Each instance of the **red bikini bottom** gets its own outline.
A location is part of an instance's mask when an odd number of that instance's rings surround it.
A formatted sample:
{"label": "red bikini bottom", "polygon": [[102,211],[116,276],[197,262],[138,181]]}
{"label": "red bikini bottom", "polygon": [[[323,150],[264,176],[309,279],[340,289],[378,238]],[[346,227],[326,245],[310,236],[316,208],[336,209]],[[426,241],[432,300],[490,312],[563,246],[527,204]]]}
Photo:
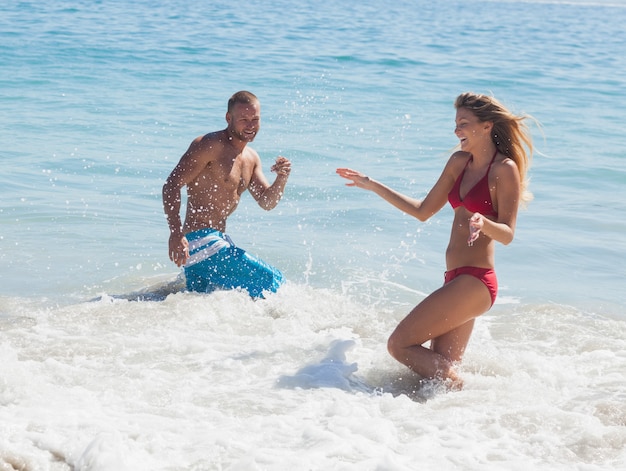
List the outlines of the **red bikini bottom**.
{"label": "red bikini bottom", "polygon": [[485,285],[489,291],[491,297],[492,305],[494,304],[497,296],[498,284],[496,274],[494,270],[490,268],[484,268],[468,266],[465,266],[446,271],[444,275],[445,281],[445,285],[460,275],[468,275],[473,276],[485,284]]}

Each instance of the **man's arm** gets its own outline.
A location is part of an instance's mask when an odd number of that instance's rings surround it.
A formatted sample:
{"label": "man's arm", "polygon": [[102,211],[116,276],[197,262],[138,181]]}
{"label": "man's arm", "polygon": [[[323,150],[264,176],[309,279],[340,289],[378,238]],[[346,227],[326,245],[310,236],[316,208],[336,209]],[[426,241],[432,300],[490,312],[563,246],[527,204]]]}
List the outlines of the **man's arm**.
{"label": "man's arm", "polygon": [[260,159],[257,154],[256,159],[255,168],[250,182],[249,189],[250,192],[261,208],[268,210],[274,209],[282,197],[291,169],[291,163],[287,158],[280,156],[277,158],[275,163],[270,170],[277,174],[274,182],[271,186],[262,172]]}
{"label": "man's arm", "polygon": [[185,265],[188,257],[188,244],[183,232],[183,226],[180,214],[181,204],[181,189],[194,179],[207,165],[210,158],[210,153],[203,149],[203,137],[194,140],[177,165],[168,177],[162,189],[163,206],[170,232],[169,243],[169,258],[179,266]]}

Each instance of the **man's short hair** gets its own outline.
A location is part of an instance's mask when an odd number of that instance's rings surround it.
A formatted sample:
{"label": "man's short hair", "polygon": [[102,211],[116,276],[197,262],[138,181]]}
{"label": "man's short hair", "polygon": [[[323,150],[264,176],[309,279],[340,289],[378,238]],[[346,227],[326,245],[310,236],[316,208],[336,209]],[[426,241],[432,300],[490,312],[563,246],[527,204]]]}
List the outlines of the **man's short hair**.
{"label": "man's short hair", "polygon": [[228,102],[228,112],[231,112],[236,104],[250,104],[259,101],[257,97],[252,93],[247,91],[239,91],[232,95]]}

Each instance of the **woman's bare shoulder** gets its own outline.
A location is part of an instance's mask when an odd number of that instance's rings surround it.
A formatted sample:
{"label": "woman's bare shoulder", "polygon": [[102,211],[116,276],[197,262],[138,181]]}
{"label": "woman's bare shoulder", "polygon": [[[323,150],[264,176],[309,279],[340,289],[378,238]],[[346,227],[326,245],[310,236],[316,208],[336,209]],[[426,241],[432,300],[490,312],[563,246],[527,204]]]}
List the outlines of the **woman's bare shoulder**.
{"label": "woman's bare shoulder", "polygon": [[515,178],[519,179],[519,170],[517,164],[510,158],[506,157],[502,159],[495,161],[492,167],[496,176],[500,178]]}
{"label": "woman's bare shoulder", "polygon": [[471,156],[471,154],[467,152],[459,150],[452,153],[448,160],[444,169],[444,172],[450,172],[455,175],[459,174],[465,166],[468,160]]}

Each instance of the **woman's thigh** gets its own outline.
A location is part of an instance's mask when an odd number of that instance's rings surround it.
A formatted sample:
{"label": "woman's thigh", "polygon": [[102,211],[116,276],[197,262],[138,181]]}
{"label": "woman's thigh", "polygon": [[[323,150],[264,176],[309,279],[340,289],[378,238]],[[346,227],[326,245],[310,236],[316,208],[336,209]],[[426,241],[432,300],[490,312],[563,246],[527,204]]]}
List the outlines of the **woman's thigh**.
{"label": "woman's thigh", "polygon": [[[473,325],[471,321],[489,309],[491,305],[491,300],[489,292],[485,285],[475,277],[468,275],[461,275],[432,293],[413,309],[399,324],[392,335],[395,343],[407,347],[413,345],[420,345],[431,339],[441,339],[437,343],[444,349],[450,350],[451,345],[456,343],[467,344]],[[439,345],[435,346],[439,354]]]}

